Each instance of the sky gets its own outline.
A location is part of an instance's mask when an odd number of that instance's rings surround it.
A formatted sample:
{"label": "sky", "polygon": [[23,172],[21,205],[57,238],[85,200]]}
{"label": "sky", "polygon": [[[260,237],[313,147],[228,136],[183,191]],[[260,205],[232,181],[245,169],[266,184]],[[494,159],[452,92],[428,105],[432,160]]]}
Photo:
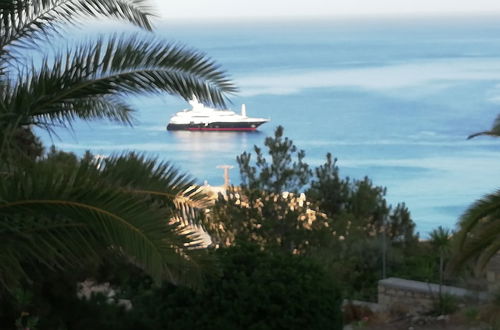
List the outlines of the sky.
{"label": "sky", "polygon": [[227,19],[248,18],[262,18],[315,17],[358,16],[388,16],[411,15],[431,15],[496,14],[500,13],[500,0],[494,0],[306,0],[184,0],[180,1],[152,0],[158,15],[165,19],[210,19],[223,18]]}

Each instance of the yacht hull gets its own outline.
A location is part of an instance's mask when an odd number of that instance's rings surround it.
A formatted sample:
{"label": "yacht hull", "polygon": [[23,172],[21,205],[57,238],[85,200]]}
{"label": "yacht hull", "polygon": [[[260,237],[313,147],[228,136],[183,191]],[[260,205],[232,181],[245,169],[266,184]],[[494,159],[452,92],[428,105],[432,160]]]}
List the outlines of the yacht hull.
{"label": "yacht hull", "polygon": [[256,122],[224,122],[200,123],[179,124],[171,123],[167,124],[167,130],[178,130],[201,131],[256,131],[257,127],[261,125],[266,122],[254,121]]}

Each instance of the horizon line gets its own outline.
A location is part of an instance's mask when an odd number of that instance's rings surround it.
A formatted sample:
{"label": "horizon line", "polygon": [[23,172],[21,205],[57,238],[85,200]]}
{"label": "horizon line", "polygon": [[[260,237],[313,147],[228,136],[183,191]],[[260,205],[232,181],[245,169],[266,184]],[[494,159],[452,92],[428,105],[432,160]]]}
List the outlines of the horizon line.
{"label": "horizon line", "polygon": [[392,13],[361,13],[355,14],[307,15],[292,15],[294,14],[255,16],[246,15],[224,16],[183,16],[161,17],[157,16],[155,20],[159,23],[166,23],[170,22],[177,23],[218,23],[222,24],[226,23],[243,22],[261,22],[308,21],[315,20],[319,21],[334,20],[348,21],[353,20],[367,20],[371,21],[382,20],[394,20],[413,19],[417,20],[422,19],[458,19],[491,18],[500,18],[500,10],[496,11],[482,11],[468,12],[464,11],[448,12],[420,12],[412,13],[408,12]]}

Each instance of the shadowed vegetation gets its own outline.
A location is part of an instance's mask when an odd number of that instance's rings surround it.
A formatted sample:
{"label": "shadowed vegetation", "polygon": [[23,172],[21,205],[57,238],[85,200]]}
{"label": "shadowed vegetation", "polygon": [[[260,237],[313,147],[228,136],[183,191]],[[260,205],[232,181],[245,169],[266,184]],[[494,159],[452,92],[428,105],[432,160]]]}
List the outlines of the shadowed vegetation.
{"label": "shadowed vegetation", "polygon": [[201,53],[181,45],[168,43],[152,36],[141,38],[137,35],[103,36],[74,47],[64,47],[44,55],[39,62],[30,56],[63,32],[68,24],[84,24],[87,18],[113,19],[129,23],[146,30],[151,30],[152,11],[144,0],[3,0],[0,6],[0,192],[0,234],[3,238],[0,243],[0,285],[11,292],[20,285],[29,285],[36,280],[34,269],[68,271],[80,264],[99,263],[106,251],[121,255],[145,270],[158,282],[164,280],[194,282],[204,261],[199,238],[187,225],[193,221],[192,212],[202,205],[204,196],[193,188],[194,181],[170,165],[135,154],[121,154],[96,162],[90,154],[80,160],[73,155],[52,151],[48,156],[42,157],[43,147],[31,129],[36,127],[54,134],[57,127],[70,129],[76,120],[105,119],[128,125],[134,122],[132,106],[128,104],[127,96],[148,93],[167,93],[188,99],[194,94],[204,103],[221,106],[225,104],[227,95],[237,90],[218,65]]}

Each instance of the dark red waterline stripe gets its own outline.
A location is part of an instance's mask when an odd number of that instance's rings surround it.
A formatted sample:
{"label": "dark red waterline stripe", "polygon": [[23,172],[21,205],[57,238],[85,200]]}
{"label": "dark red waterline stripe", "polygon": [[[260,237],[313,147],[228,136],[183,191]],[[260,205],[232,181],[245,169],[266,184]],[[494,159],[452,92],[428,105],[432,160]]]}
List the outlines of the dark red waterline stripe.
{"label": "dark red waterline stripe", "polygon": [[253,131],[257,129],[255,128],[188,128],[188,130],[193,131]]}

